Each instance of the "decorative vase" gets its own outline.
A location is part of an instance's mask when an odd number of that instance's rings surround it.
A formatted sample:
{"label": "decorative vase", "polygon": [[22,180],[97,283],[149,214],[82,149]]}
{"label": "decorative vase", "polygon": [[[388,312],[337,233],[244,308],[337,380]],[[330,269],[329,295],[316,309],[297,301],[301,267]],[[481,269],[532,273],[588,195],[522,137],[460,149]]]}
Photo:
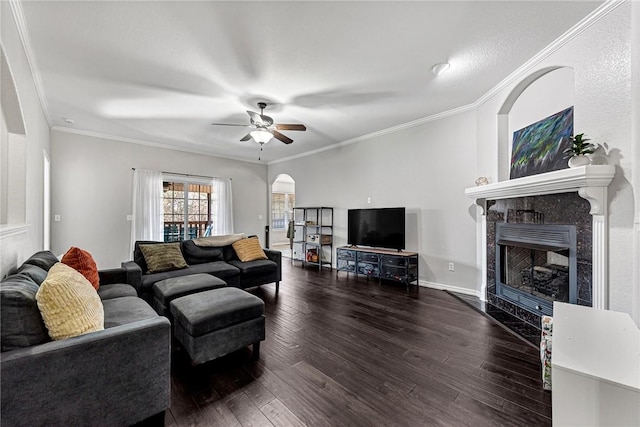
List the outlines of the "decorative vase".
{"label": "decorative vase", "polygon": [[590,158],[585,155],[578,155],[571,157],[568,161],[568,166],[571,168],[583,166],[591,164],[590,163]]}

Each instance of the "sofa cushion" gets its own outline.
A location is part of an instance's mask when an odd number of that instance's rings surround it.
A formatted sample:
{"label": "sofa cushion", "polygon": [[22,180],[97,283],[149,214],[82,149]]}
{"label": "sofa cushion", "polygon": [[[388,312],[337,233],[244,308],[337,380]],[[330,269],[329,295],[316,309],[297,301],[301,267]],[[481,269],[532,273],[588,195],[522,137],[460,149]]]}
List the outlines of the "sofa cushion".
{"label": "sofa cushion", "polygon": [[2,352],[40,344],[50,341],[47,330],[39,311],[35,297],[39,287],[29,276],[22,274],[14,274],[3,279],[0,285],[0,340]]}
{"label": "sofa cushion", "polygon": [[205,263],[215,261],[223,261],[223,247],[214,247],[200,246],[196,245],[194,240],[182,241],[182,246],[183,254],[187,263],[190,265]]}
{"label": "sofa cushion", "polygon": [[267,273],[271,273],[277,271],[277,264],[273,261],[267,259],[265,260],[258,260],[245,262],[234,260],[229,261],[229,265],[230,264],[239,269],[242,275],[259,275]]}
{"label": "sofa cushion", "polygon": [[47,275],[47,271],[42,268],[35,265],[29,264],[23,264],[16,272],[15,274],[22,274],[29,277],[31,279],[39,286],[45,279]]}
{"label": "sofa cushion", "polygon": [[142,275],[142,289],[150,292],[154,283],[165,279],[193,274],[202,273],[211,274],[223,280],[229,284],[230,279],[237,277],[240,273],[239,269],[229,264],[222,261],[217,261],[208,263],[192,265],[185,269]]}
{"label": "sofa cushion", "polygon": [[97,265],[91,254],[87,251],[76,247],[71,247],[62,257],[61,262],[71,267],[83,275],[92,285],[97,291],[99,288],[99,278]]}
{"label": "sofa cushion", "polygon": [[47,271],[55,264],[59,261],[57,257],[50,251],[41,251],[34,254],[23,263],[37,266]]}
{"label": "sofa cushion", "polygon": [[104,329],[104,314],[102,302],[96,291],[85,277],[74,269],[59,261],[50,269],[46,279],[41,285],[36,294],[36,300],[50,337],[55,340],[65,339],[91,332]]}
{"label": "sofa cushion", "polygon": [[148,268],[148,273],[155,273],[180,269],[188,267],[180,249],[180,243],[176,242],[174,243],[170,243],[147,245],[139,245]]}
{"label": "sofa cushion", "polygon": [[238,260],[238,259],[237,255],[232,245],[222,247],[223,251],[223,255],[224,261],[229,262],[227,261],[234,260]]}
{"label": "sofa cushion", "polygon": [[239,259],[244,262],[257,260],[262,259],[268,259],[262,248],[257,237],[250,237],[252,238],[242,239],[237,241],[232,244],[232,246],[236,253]]}
{"label": "sofa cushion", "polygon": [[106,300],[122,297],[131,296],[138,297],[137,292],[133,286],[126,284],[117,283],[115,284],[101,285],[97,292],[100,298],[103,302]]}
{"label": "sofa cushion", "polygon": [[137,297],[131,296],[110,299],[103,302],[104,306],[104,328],[110,328],[131,323],[138,321],[157,317],[158,315],[145,301]]}

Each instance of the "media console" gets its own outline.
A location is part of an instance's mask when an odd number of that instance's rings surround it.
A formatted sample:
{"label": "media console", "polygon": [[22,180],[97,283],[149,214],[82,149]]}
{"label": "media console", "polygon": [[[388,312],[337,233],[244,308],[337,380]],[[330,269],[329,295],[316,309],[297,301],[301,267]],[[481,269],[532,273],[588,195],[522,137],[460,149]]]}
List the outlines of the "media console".
{"label": "media console", "polygon": [[418,252],[400,252],[392,250],[353,247],[349,246],[344,246],[336,249],[337,260],[336,277],[340,271],[350,273],[364,275],[371,277],[377,278],[379,281],[383,279],[404,283],[407,287],[414,282],[418,287]]}

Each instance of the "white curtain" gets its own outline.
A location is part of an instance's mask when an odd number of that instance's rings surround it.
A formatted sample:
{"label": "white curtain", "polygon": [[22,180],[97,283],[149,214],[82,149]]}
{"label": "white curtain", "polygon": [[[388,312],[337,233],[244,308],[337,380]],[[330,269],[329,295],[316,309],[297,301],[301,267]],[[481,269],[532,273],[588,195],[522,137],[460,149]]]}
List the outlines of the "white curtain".
{"label": "white curtain", "polygon": [[133,253],[135,240],[164,241],[163,230],[163,183],[162,172],[139,169],[134,170],[133,185],[133,220],[131,230],[131,253]]}
{"label": "white curtain", "polygon": [[213,178],[212,185],[217,196],[218,203],[214,203],[215,215],[215,220],[213,229],[215,234],[219,235],[234,234],[233,217],[232,186],[230,178]]}

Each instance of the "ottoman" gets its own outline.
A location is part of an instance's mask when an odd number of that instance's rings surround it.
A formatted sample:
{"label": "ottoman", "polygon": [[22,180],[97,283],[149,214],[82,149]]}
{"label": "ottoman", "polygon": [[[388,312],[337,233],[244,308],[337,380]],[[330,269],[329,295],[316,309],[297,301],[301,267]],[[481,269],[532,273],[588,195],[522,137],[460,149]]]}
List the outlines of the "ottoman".
{"label": "ottoman", "polygon": [[153,286],[153,299],[152,306],[158,314],[167,317],[171,320],[171,314],[169,308],[170,302],[175,299],[183,296],[226,286],[226,282],[221,279],[209,274],[200,273],[196,274],[170,278],[156,282]]}
{"label": "ottoman", "polygon": [[265,339],[265,329],[264,302],[259,298],[238,288],[226,287],[180,297],[170,302],[170,311],[174,318],[174,336],[182,345],[189,355],[194,365],[210,361],[253,344],[253,358],[259,357],[260,342]]}

